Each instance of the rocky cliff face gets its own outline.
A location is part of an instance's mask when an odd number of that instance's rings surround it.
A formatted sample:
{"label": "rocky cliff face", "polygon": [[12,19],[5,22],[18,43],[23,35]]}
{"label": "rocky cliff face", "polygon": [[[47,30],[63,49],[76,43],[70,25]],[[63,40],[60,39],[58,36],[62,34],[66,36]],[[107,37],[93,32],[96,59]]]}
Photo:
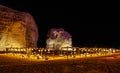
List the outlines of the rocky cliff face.
{"label": "rocky cliff face", "polygon": [[35,22],[32,16],[28,13],[22,12],[15,10],[12,9],[4,6],[2,5],[0,5],[0,48],[13,47],[19,47],[17,48],[24,47],[37,47],[38,34],[38,30]]}
{"label": "rocky cliff face", "polygon": [[72,37],[68,32],[61,28],[53,28],[49,30],[48,35],[48,39],[46,41],[46,47],[49,48],[53,48],[55,50],[59,50],[63,47],[72,47]]}

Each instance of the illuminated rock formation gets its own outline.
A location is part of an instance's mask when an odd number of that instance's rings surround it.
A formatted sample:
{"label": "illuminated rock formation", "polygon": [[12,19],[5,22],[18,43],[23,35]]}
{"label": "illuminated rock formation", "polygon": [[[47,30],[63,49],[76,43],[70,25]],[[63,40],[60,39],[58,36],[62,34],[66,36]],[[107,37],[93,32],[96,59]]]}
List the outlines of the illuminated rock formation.
{"label": "illuminated rock formation", "polygon": [[0,49],[5,49],[7,47],[14,47],[12,48],[17,47],[17,48],[24,47],[37,47],[38,33],[37,27],[35,22],[32,16],[28,13],[17,11],[7,7],[0,5]]}
{"label": "illuminated rock formation", "polygon": [[51,29],[48,33],[48,39],[46,41],[47,46],[45,47],[50,48],[54,48],[56,50],[60,50],[62,46],[63,47],[72,47],[72,36],[67,32],[63,29],[62,28],[56,29],[55,28]]}

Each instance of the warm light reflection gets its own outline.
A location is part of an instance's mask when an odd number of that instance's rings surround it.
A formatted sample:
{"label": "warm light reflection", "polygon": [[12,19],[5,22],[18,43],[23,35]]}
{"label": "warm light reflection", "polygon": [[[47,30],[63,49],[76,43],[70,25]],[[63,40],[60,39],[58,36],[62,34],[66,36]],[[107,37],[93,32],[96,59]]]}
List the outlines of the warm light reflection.
{"label": "warm light reflection", "polygon": [[56,50],[58,51],[51,49],[53,48],[38,48],[32,47],[34,48],[30,47],[32,48],[7,48],[5,51],[6,55],[8,51],[8,55],[10,52],[12,56],[20,57],[25,58],[27,58],[39,60],[43,59],[44,60],[52,60],[67,59],[74,59],[86,57],[93,57],[104,56],[111,55],[116,53],[116,49],[112,48],[87,48],[71,47],[63,47],[59,50]]}

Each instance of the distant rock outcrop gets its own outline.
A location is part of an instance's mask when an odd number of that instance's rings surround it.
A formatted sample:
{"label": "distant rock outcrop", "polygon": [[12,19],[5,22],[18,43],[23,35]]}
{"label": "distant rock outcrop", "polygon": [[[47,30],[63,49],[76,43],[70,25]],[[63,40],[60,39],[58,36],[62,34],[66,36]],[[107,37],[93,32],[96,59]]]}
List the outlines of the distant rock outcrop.
{"label": "distant rock outcrop", "polygon": [[14,47],[12,48],[17,47],[17,48],[26,47],[37,47],[38,34],[38,30],[35,22],[32,16],[28,13],[17,11],[13,9],[6,7],[2,5],[0,5],[0,49],[8,47]]}
{"label": "distant rock outcrop", "polygon": [[49,48],[54,48],[54,50],[59,50],[63,47],[72,47],[72,36],[67,32],[63,29],[61,28],[53,28],[49,30],[48,35],[48,39],[46,41],[46,45],[47,43],[46,47]]}

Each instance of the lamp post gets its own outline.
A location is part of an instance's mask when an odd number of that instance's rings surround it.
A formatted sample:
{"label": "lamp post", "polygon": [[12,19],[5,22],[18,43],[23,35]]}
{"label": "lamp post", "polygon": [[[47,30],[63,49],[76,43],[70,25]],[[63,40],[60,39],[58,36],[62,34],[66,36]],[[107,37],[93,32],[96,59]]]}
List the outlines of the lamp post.
{"label": "lamp post", "polygon": [[52,49],[53,53],[52,51],[53,57],[54,60],[54,52],[55,48],[53,43],[53,51]]}
{"label": "lamp post", "polygon": [[44,49],[40,48],[40,54],[42,58],[42,54],[43,50]]}
{"label": "lamp post", "polygon": [[67,47],[67,61],[68,59],[68,45]]}
{"label": "lamp post", "polygon": [[73,47],[72,46],[73,50],[73,58],[75,58],[75,48]]}
{"label": "lamp post", "polygon": [[48,53],[48,49],[46,47],[45,52],[45,60],[48,60],[47,53]]}
{"label": "lamp post", "polygon": [[62,57],[62,46],[61,48],[61,53],[60,53]]}

